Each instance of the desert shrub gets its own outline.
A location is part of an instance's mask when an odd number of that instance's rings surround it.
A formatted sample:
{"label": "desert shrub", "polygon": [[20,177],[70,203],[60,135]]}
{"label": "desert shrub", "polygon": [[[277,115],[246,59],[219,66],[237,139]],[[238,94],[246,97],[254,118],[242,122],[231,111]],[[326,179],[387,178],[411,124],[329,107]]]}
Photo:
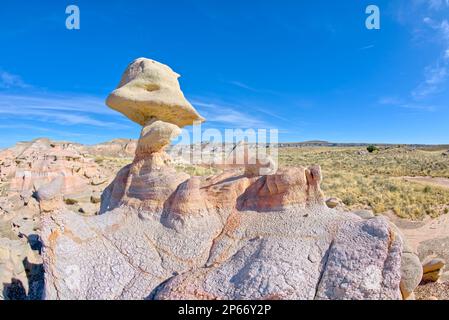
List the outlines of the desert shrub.
{"label": "desert shrub", "polygon": [[69,198],[65,198],[67,199],[64,199],[65,204],[69,205],[73,205],[78,203],[78,201],[74,199]]}
{"label": "desert shrub", "polygon": [[367,147],[367,151],[370,153],[372,153],[378,150],[378,148],[376,146],[372,145],[371,145]]}
{"label": "desert shrub", "polygon": [[186,173],[192,176],[207,176],[215,174],[219,172],[220,171],[213,167],[205,167],[189,165],[178,165],[176,168],[177,171]]}
{"label": "desert shrub", "polygon": [[393,184],[391,184],[387,185],[387,187],[388,191],[393,192],[397,192],[399,190],[398,186],[397,186]]}

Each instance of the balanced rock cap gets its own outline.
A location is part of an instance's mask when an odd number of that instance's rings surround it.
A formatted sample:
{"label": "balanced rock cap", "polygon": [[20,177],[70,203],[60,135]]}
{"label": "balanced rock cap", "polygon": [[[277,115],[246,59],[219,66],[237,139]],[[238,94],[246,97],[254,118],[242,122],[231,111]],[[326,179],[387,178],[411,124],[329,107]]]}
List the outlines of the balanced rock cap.
{"label": "balanced rock cap", "polygon": [[155,118],[159,120],[171,123],[181,127],[194,124],[192,122],[203,122],[204,120],[194,108],[186,99],[181,91],[178,79],[180,75],[176,73],[168,66],[153,60],[144,58],[138,58],[129,65],[124,73],[117,89],[112,92],[106,100],[106,104],[111,108],[122,113],[131,120],[143,126],[150,120]]}

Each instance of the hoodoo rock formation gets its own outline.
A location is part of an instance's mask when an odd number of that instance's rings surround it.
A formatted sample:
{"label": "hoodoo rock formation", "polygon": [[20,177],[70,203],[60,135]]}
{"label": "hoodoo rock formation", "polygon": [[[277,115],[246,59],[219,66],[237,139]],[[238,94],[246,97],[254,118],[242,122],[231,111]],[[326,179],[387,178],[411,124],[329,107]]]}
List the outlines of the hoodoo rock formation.
{"label": "hoodoo rock formation", "polygon": [[42,235],[45,276],[45,298],[50,299],[400,299],[402,237],[382,218],[363,219],[355,215],[326,207],[320,187],[321,175],[319,166],[282,169],[260,177],[251,166],[245,170],[230,169],[211,177],[193,177],[176,172],[164,150],[180,132],[180,127],[204,120],[186,100],[179,87],[176,74],[168,67],[155,61],[141,58],[133,62],[125,72],[118,87],[107,100],[108,105],[143,126],[133,162],[121,170],[103,194],[100,216],[84,217],[62,209],[44,215]]}
{"label": "hoodoo rock formation", "polygon": [[153,117],[165,122],[172,123],[180,127],[190,125],[195,121],[205,121],[185,98],[180,88],[178,81],[179,75],[167,66],[150,59],[140,58],[134,61],[127,69],[123,75],[118,88],[111,93],[106,102],[108,106],[122,113],[133,121],[143,126],[145,126]]}

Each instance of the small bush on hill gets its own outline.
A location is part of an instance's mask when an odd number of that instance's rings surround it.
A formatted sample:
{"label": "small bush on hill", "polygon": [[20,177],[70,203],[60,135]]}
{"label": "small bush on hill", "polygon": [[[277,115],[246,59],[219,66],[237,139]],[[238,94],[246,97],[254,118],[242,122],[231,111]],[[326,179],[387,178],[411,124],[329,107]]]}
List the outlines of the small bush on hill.
{"label": "small bush on hill", "polygon": [[371,145],[367,147],[367,151],[370,153],[372,153],[378,150],[378,148],[376,146],[372,145]]}

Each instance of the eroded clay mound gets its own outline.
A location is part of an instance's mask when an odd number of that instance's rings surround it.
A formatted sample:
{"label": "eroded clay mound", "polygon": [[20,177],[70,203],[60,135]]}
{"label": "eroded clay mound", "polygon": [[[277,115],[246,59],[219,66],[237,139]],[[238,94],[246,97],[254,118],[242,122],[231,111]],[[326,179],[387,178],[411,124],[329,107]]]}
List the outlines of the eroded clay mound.
{"label": "eroded clay mound", "polygon": [[14,147],[4,151],[4,159],[0,170],[0,174],[10,181],[9,192],[24,193],[30,191],[35,191],[59,177],[62,179],[62,185],[61,192],[64,194],[72,194],[82,191],[89,183],[89,178],[98,174],[98,169],[96,164],[92,160],[84,158],[77,149],[69,144],[65,145],[61,143],[56,144],[47,139],[38,139],[30,143],[19,143]]}

